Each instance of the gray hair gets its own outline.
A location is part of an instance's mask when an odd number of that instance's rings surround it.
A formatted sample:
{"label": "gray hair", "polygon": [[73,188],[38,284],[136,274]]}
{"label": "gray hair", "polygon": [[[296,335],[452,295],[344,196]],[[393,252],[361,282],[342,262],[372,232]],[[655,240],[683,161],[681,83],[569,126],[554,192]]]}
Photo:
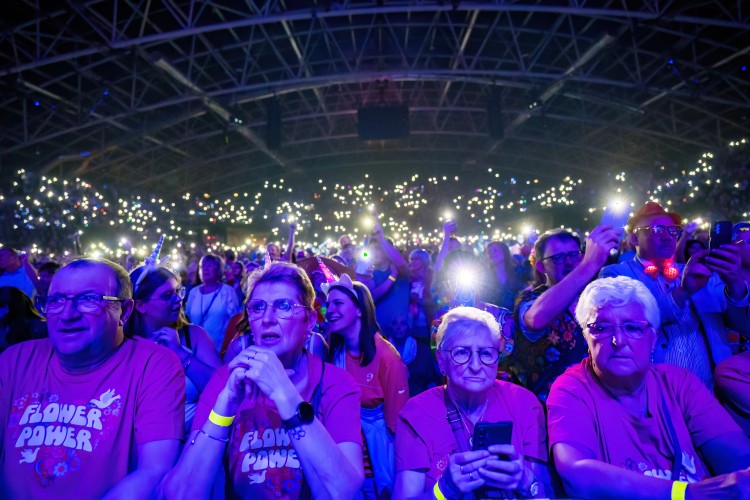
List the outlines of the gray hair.
{"label": "gray hair", "polygon": [[586,324],[595,310],[608,306],[613,307],[623,307],[634,303],[641,306],[648,321],[653,328],[659,328],[661,322],[659,308],[655,298],[643,283],[625,276],[597,279],[588,285],[580,295],[575,312],[576,319],[582,328],[586,329]]}
{"label": "gray hair", "polygon": [[484,327],[490,332],[494,340],[499,344],[501,340],[500,326],[492,314],[474,307],[466,307],[462,306],[450,310],[442,317],[442,321],[438,329],[436,336],[436,344],[438,350],[442,349],[443,345],[452,337],[463,335],[472,335],[476,332],[478,328]]}
{"label": "gray hair", "polygon": [[[112,273],[117,285],[117,289],[113,293],[120,299],[131,299],[133,295],[133,287],[128,274],[124,268],[118,264],[103,258],[79,258],[62,267],[58,272],[68,270],[80,270],[98,266],[101,267],[107,267]],[[56,272],[55,277],[58,277]]]}

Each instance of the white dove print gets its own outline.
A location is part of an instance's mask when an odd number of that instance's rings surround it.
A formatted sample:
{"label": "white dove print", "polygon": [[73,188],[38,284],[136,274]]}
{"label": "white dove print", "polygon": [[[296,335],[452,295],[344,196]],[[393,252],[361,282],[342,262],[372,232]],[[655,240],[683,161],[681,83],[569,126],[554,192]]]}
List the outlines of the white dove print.
{"label": "white dove print", "polygon": [[35,450],[27,449],[23,450],[21,453],[22,458],[19,460],[19,464],[22,463],[34,463],[40,448],[36,448]]}
{"label": "white dove print", "polygon": [[249,474],[248,477],[250,481],[250,484],[259,484],[264,482],[267,470],[267,469],[262,471],[262,473],[258,474]]}
{"label": "white dove print", "polygon": [[114,396],[115,391],[114,389],[110,389],[104,393],[100,395],[99,399],[92,399],[89,401],[100,409],[104,409],[108,407],[117,400],[121,398],[121,395]]}

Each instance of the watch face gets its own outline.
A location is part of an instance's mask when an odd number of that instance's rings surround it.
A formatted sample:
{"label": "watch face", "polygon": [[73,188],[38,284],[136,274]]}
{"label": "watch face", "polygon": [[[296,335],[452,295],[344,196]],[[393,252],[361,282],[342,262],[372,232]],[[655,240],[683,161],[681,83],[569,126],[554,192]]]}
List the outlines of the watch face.
{"label": "watch face", "polygon": [[297,412],[298,416],[302,423],[308,424],[312,422],[315,416],[314,409],[310,403],[306,402],[303,402],[298,405]]}

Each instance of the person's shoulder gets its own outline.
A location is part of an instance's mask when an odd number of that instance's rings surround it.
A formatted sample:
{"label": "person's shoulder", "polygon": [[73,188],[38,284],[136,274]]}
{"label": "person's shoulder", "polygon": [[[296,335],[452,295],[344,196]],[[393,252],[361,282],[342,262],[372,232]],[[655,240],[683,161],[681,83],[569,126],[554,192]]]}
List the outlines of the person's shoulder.
{"label": "person's shoulder", "polygon": [[0,365],[4,365],[15,366],[11,360],[18,360],[42,357],[47,357],[51,356],[53,352],[53,347],[48,337],[43,339],[38,339],[25,341],[11,346],[0,354]]}
{"label": "person's shoulder", "polygon": [[529,390],[516,384],[500,380],[496,380],[493,389],[496,393],[502,393],[504,399],[509,400],[511,408],[519,406],[525,407],[541,405],[537,397]]}
{"label": "person's shoulder", "polygon": [[[331,389],[336,389],[342,391],[359,391],[359,386],[355,380],[347,371],[327,362],[323,362],[324,369],[323,380],[323,387],[324,391]],[[317,357],[312,356],[309,358],[321,362]]]}
{"label": "person's shoulder", "polygon": [[699,384],[703,384],[702,383],[695,374],[684,368],[666,363],[652,364],[651,371],[659,381],[667,387],[673,389],[683,385],[690,385],[691,382]]}
{"label": "person's shoulder", "polygon": [[568,367],[552,384],[550,391],[561,388],[569,388],[586,386],[593,382],[589,377],[587,365],[588,361],[585,359],[577,364]]}
{"label": "person's shoulder", "polygon": [[446,418],[446,411],[444,401],[444,386],[437,386],[429,389],[409,399],[400,412],[400,416],[404,419],[411,422],[418,421],[422,421],[427,422]]}
{"label": "person's shoulder", "polygon": [[169,349],[154,342],[148,339],[138,337],[134,337],[126,340],[123,347],[127,347],[131,354],[130,358],[136,363],[162,363],[174,365],[181,369],[179,359],[175,353]]}
{"label": "person's shoulder", "polygon": [[733,373],[746,373],[750,372],[750,350],[742,353],[731,356],[717,365],[715,372],[715,378],[719,379],[724,376]]}
{"label": "person's shoulder", "polygon": [[546,284],[542,284],[530,289],[521,291],[518,296],[516,302],[520,303],[536,299],[546,291],[550,288]]}
{"label": "person's shoulder", "polygon": [[628,259],[628,260],[621,262],[605,266],[600,270],[599,277],[612,277],[622,275],[628,275],[632,274],[630,271],[630,264],[634,259]]}

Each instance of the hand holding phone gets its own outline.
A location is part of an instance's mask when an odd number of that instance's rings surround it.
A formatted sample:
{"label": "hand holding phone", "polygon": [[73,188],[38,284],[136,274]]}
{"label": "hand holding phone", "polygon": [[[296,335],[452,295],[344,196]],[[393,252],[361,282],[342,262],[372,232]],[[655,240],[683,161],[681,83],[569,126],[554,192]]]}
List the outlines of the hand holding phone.
{"label": "hand holding phone", "polygon": [[732,221],[712,221],[709,242],[709,249],[713,251],[720,248],[723,245],[732,243],[731,237],[732,233]]}
{"label": "hand holding phone", "polygon": [[484,422],[478,422],[475,426],[472,441],[472,450],[487,450],[489,446],[497,444],[511,444],[513,421],[501,421],[496,423]]}

